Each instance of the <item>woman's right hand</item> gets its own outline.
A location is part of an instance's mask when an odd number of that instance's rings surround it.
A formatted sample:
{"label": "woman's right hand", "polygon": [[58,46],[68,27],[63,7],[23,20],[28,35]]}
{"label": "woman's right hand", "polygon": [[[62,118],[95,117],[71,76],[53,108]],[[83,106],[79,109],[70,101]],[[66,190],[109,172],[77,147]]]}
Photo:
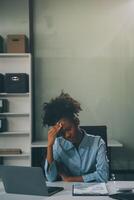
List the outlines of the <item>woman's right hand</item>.
{"label": "woman's right hand", "polygon": [[48,132],[48,147],[54,146],[53,145],[55,141],[55,139],[58,133],[62,127],[62,124],[59,122],[57,122],[56,125],[53,126]]}

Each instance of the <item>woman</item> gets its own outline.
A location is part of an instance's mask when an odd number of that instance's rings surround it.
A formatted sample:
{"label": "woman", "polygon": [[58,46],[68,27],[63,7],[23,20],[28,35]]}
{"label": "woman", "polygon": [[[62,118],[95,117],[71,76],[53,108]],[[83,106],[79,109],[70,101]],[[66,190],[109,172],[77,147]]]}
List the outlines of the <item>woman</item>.
{"label": "woman", "polygon": [[93,181],[100,182],[107,182],[109,174],[108,173],[109,169],[108,162],[106,154],[106,147],[104,142],[100,136],[95,136],[88,134],[83,130],[79,126],[79,122],[78,113],[82,110],[79,102],[74,99],[68,94],[62,92],[59,96],[52,100],[48,103],[44,103],[43,112],[43,125],[46,126],[46,125],[51,126],[48,132],[48,142],[47,155],[44,168],[48,181],[56,181],[59,175],[63,181],[71,182],[89,182]]}

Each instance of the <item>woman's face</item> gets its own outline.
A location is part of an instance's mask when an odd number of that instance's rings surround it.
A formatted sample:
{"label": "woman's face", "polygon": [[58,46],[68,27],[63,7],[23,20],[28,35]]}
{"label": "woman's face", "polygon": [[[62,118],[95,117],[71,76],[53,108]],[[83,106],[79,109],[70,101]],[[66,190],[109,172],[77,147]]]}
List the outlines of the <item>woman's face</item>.
{"label": "woman's face", "polygon": [[78,127],[75,123],[70,120],[66,119],[61,119],[60,122],[62,124],[61,133],[63,138],[73,143],[76,143],[78,139],[79,134]]}

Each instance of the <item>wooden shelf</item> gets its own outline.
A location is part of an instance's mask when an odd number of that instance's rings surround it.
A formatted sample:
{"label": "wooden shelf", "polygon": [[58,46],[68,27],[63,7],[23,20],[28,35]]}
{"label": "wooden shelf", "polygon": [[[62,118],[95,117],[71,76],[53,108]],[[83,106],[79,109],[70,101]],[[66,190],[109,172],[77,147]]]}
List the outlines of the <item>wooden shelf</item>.
{"label": "wooden shelf", "polygon": [[0,136],[8,136],[6,135],[11,136],[15,136],[13,135],[17,136],[28,135],[30,135],[30,131],[11,131],[7,132],[0,132]]}
{"label": "wooden shelf", "polygon": [[14,58],[19,57],[30,57],[32,55],[29,53],[0,53],[0,57],[16,57]]}
{"label": "wooden shelf", "polygon": [[[112,139],[108,139],[108,147],[123,147],[123,144],[116,140]],[[47,141],[34,141],[36,142],[32,142],[32,146],[33,148],[36,147],[47,147]]]}
{"label": "wooden shelf", "polygon": [[24,152],[21,154],[0,154],[0,157],[29,157],[30,155],[30,153],[26,153]]}
{"label": "wooden shelf", "polygon": [[123,147],[123,144],[118,141],[114,139],[108,139],[108,147]]}
{"label": "wooden shelf", "polygon": [[8,97],[13,96],[17,96],[15,97],[19,96],[17,97],[22,96],[29,96],[29,93],[0,93],[0,96],[5,96],[3,97],[8,96]]}
{"label": "wooden shelf", "polygon": [[0,116],[27,116],[31,114],[27,113],[10,113],[6,112],[8,113],[0,113]]}

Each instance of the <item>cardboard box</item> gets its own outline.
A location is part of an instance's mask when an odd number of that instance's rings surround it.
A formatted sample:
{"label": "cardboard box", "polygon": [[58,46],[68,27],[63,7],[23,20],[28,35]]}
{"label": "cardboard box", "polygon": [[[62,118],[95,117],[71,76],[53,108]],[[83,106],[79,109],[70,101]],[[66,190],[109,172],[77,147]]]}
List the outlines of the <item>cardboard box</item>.
{"label": "cardboard box", "polygon": [[7,53],[27,53],[28,51],[28,40],[26,36],[24,35],[7,35]]}

